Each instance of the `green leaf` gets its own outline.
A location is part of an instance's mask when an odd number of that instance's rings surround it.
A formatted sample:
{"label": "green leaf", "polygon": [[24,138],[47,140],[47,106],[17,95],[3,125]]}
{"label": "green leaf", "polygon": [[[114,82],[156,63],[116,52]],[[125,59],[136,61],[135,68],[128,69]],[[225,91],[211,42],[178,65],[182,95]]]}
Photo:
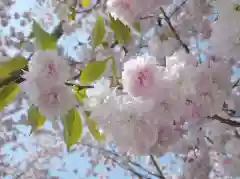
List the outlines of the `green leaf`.
{"label": "green leaf", "polygon": [[78,103],[81,104],[86,97],[87,97],[86,93],[86,89],[82,89],[80,90],[74,89],[74,91],[75,97]]}
{"label": "green leaf", "polygon": [[106,140],[105,139],[105,138],[104,134],[99,131],[97,127],[97,123],[93,120],[89,118],[86,119],[88,120],[86,120],[88,128],[93,137],[98,141]]}
{"label": "green leaf", "polygon": [[87,8],[88,6],[92,4],[92,0],[81,0],[81,4],[83,8]]}
{"label": "green leaf", "polygon": [[140,32],[141,31],[141,27],[140,22],[136,22],[138,23],[134,23],[133,26],[137,32]]}
{"label": "green leaf", "polygon": [[4,78],[9,76],[12,72],[19,70],[25,67],[28,63],[27,59],[25,59],[25,58],[21,56],[18,56],[11,59],[11,60],[4,63],[1,63],[0,66],[0,78]]}
{"label": "green leaf", "polygon": [[86,66],[82,71],[80,78],[80,83],[83,84],[88,84],[93,82],[100,78],[104,73],[106,69],[107,65],[107,63],[109,59],[108,59],[101,61],[97,61],[89,62]]}
{"label": "green leaf", "polygon": [[28,121],[32,128],[30,134],[33,132],[34,132],[38,129],[43,126],[46,120],[46,117],[42,115],[37,107],[33,106],[31,106],[28,110]]}
{"label": "green leaf", "polygon": [[102,43],[103,48],[108,48],[108,42],[104,41]]}
{"label": "green leaf", "polygon": [[94,26],[92,33],[92,44],[93,48],[95,48],[102,43],[103,39],[104,39],[105,31],[105,26],[103,18],[100,16],[99,15]]}
{"label": "green leaf", "polygon": [[113,30],[115,35],[115,39],[120,43],[123,44],[127,42],[131,39],[131,32],[129,27],[121,22],[119,19],[116,19],[109,14],[110,18],[110,26],[112,30]]}
{"label": "green leaf", "polygon": [[20,91],[20,90],[17,84],[16,83],[12,83],[0,89],[0,111],[1,111],[15,99],[17,95]]}
{"label": "green leaf", "polygon": [[233,8],[235,11],[239,12],[240,10],[240,4],[234,3]]}
{"label": "green leaf", "polygon": [[54,36],[44,31],[44,29],[35,21],[33,21],[33,32],[34,36],[36,39],[36,43],[39,49],[43,50],[50,49],[56,49],[57,43],[57,38]]}
{"label": "green leaf", "polygon": [[74,108],[70,110],[63,120],[64,130],[64,139],[68,149],[69,150],[71,146],[75,144],[80,139],[82,132],[82,122],[80,118],[79,114],[76,108]]}
{"label": "green leaf", "polygon": [[76,16],[76,9],[73,7],[71,7],[70,10],[70,15],[69,13],[68,18],[71,22],[71,20],[75,20]]}

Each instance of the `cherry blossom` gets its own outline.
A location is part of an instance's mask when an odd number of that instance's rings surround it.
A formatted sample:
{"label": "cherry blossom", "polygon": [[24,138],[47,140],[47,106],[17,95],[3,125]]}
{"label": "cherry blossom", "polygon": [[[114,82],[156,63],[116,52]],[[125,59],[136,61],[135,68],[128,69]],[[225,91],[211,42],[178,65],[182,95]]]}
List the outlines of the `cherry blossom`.
{"label": "cherry blossom", "polygon": [[157,64],[156,59],[153,57],[146,55],[145,56],[141,56],[131,59],[128,61],[124,63],[124,68],[122,76],[123,76],[123,86],[125,91],[134,96],[140,96],[144,97],[153,96],[156,92],[156,87],[158,86],[157,82],[161,77],[161,68],[156,66]]}
{"label": "cherry blossom", "polygon": [[147,2],[145,1],[141,1],[141,2],[134,0],[109,0],[107,3],[108,9],[110,13],[119,18],[125,22],[131,24],[139,20],[140,17],[143,17],[149,13],[151,13],[155,11],[156,9],[162,5],[167,5],[171,3],[171,0],[152,0]]}
{"label": "cherry blossom", "polygon": [[22,76],[29,82],[27,83],[32,83],[36,84],[39,88],[40,89],[48,88],[52,85],[56,86],[56,85],[60,84],[64,84],[65,81],[71,78],[70,68],[67,62],[62,57],[57,54],[57,51],[37,51],[33,56],[28,66],[28,71]]}
{"label": "cherry blossom", "polygon": [[74,103],[73,93],[69,87],[65,86],[65,82],[70,78],[70,68],[67,63],[64,59],[57,55],[57,52],[53,51],[38,51],[32,58],[32,59],[28,66],[28,71],[22,76],[26,79],[21,85],[22,90],[27,93],[31,103],[39,107],[39,109],[44,115],[50,119],[56,119],[59,115],[61,116],[65,114],[73,107]]}
{"label": "cherry blossom", "polygon": [[[3,29],[9,29],[9,33],[3,33],[1,28],[0,56],[0,100],[9,106],[1,106],[2,110],[0,116],[9,116],[12,112],[9,108],[19,109],[23,106],[34,106],[38,108],[40,113],[56,123],[72,108],[76,109],[83,123],[81,138],[71,147],[70,151],[86,152],[91,158],[91,168],[86,172],[88,176],[104,177],[97,175],[96,168],[102,161],[106,167],[110,162],[113,166],[118,165],[139,178],[212,179],[234,177],[239,176],[240,156],[239,152],[240,126],[239,119],[234,118],[239,112],[239,76],[238,72],[239,50],[239,20],[240,6],[237,1],[229,0],[152,0],[148,1],[132,0],[120,0],[94,1],[91,7],[85,8],[81,1],[68,0],[64,1],[54,0],[38,1],[36,7],[22,13],[16,12],[10,13],[13,2],[6,0],[0,3],[0,24]],[[20,30],[11,23],[11,19],[17,22],[21,27],[28,27],[33,19],[46,29],[48,34],[45,40],[50,36],[58,39],[56,50],[47,49],[49,44],[43,50],[36,42],[38,37]],[[56,130],[53,139],[59,141],[48,146],[41,143],[40,139],[36,137],[40,146],[54,150],[40,154],[54,156],[58,151],[62,151],[66,135],[62,129],[63,125]],[[13,128],[13,124],[31,124],[28,120],[22,120],[18,123],[11,123],[3,118],[0,122],[4,141],[10,140],[7,136]],[[168,172],[174,165],[164,166],[155,157],[166,157],[170,152],[173,156],[180,173]],[[42,177],[46,177],[46,171],[38,168],[43,168],[44,162],[35,162],[34,166],[22,177],[30,177],[37,173]],[[16,92],[21,87],[21,92],[10,105],[8,99],[12,98],[13,93],[4,93],[11,84],[16,85]],[[28,56],[31,51],[26,65],[14,64],[14,56]],[[136,162],[139,158],[147,160],[146,167]],[[81,78],[88,78],[89,84],[85,85],[80,83]],[[95,18],[99,16],[103,17],[103,23],[96,23]],[[28,156],[35,159],[39,156],[34,152]],[[121,21],[112,22],[109,14]],[[13,175],[18,169],[14,170],[10,168],[8,173]],[[99,139],[99,134],[104,135],[104,140]],[[87,31],[85,35],[76,29]],[[28,169],[33,160],[28,160]],[[99,45],[93,48],[93,42]],[[82,37],[86,35],[85,42]],[[27,104],[22,105],[23,101]]]}

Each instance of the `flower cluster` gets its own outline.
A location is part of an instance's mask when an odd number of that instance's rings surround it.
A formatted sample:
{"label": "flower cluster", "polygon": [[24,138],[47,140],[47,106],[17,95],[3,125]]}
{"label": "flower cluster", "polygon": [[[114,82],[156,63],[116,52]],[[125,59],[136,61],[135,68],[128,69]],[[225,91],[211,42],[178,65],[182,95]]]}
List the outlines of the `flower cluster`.
{"label": "flower cluster", "polygon": [[[175,53],[173,56],[167,59],[167,65],[165,68],[158,65],[155,58],[146,54],[142,56],[138,56],[131,59],[124,64],[124,68],[122,73],[123,93],[116,92],[111,95],[101,99],[102,103],[96,103],[92,109],[92,118],[96,119],[105,132],[112,136],[112,140],[117,142],[119,148],[126,152],[133,152],[144,154],[149,153],[154,145],[160,141],[171,140],[165,144],[168,145],[176,140],[170,139],[175,130],[179,133],[184,130],[182,127],[185,122],[192,123],[220,113],[225,100],[227,100],[231,92],[231,84],[230,80],[231,76],[231,65],[222,60],[214,61],[212,57],[201,64],[197,64],[193,56],[186,54],[180,51]],[[220,73],[224,71],[224,76]],[[100,92],[99,96],[104,96]]]}
{"label": "flower cluster", "polygon": [[35,53],[28,65],[28,71],[24,73],[23,77],[25,80],[21,85],[22,90],[28,94],[30,103],[37,106],[42,114],[43,114],[49,119],[56,119],[60,116],[65,114],[72,108],[74,104],[74,100],[73,95],[71,89],[66,86],[65,83],[71,76],[70,69],[67,62],[63,58],[58,55],[56,51],[39,51]]}

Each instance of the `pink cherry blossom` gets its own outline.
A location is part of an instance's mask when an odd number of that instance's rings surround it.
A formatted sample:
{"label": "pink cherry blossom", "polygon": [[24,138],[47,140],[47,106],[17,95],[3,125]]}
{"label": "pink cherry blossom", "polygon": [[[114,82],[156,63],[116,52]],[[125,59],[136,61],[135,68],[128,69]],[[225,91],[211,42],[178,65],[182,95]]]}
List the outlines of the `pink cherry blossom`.
{"label": "pink cherry blossom", "polygon": [[60,84],[64,84],[66,80],[70,79],[71,77],[70,68],[67,62],[63,58],[58,55],[56,51],[39,51],[34,54],[34,55],[28,65],[29,69],[28,70],[23,76],[27,81],[34,83],[40,87],[38,88],[48,88],[48,86]]}
{"label": "pink cherry blossom", "polygon": [[124,64],[124,69],[122,73],[123,83],[124,90],[130,94],[137,97],[138,96],[147,97],[152,96],[155,94],[158,81],[161,77],[161,68],[157,66],[156,59],[153,57],[146,55],[142,56],[140,56],[131,59]]}
{"label": "pink cherry blossom", "polygon": [[52,120],[58,119],[59,116],[63,116],[64,115],[73,107],[74,107],[75,102],[73,93],[69,87],[62,85],[50,87],[47,89],[39,89],[38,86],[31,83],[28,83],[28,80],[21,85],[21,86],[24,92],[26,92],[29,98],[29,102],[38,107],[41,113],[49,119]]}

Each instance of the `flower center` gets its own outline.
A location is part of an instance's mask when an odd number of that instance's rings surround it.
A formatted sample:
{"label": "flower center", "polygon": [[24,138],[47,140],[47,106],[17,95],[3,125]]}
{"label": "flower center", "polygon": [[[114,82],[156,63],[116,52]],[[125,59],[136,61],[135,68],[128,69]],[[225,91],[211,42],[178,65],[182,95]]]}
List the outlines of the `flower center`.
{"label": "flower center", "polygon": [[55,65],[56,64],[51,63],[47,65],[48,73],[49,76],[51,76],[56,73],[57,73],[57,71]]}
{"label": "flower center", "polygon": [[49,92],[51,93],[48,93],[50,104],[58,104],[59,102],[59,97],[58,93],[54,92]]}
{"label": "flower center", "polygon": [[148,85],[149,87],[152,83],[153,78],[152,80],[152,74],[150,70],[151,69],[146,68],[145,69],[141,69],[138,73],[137,76],[137,80],[140,86],[148,87]]}

